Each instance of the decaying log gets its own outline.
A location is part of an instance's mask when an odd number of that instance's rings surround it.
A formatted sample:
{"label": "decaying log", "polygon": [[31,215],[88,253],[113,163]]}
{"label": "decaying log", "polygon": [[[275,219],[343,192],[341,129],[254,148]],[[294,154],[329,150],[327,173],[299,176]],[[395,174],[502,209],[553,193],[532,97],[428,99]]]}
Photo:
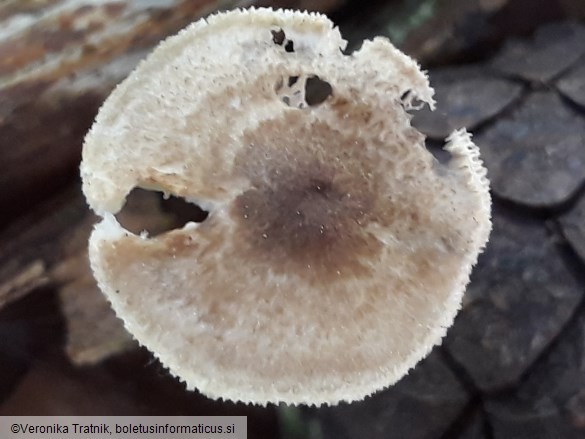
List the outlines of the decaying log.
{"label": "decaying log", "polygon": [[35,288],[51,283],[50,271],[65,255],[67,244],[70,239],[71,231],[79,227],[90,228],[91,219],[87,208],[78,189],[70,188],[39,205],[25,216],[21,217],[18,222],[0,233],[0,307],[26,294]]}

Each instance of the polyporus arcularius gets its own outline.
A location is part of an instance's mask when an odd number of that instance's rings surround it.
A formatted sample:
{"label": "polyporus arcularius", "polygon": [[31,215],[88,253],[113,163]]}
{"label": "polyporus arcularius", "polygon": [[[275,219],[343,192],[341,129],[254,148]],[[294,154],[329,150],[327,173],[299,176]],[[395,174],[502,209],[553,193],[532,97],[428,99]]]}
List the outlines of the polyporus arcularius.
{"label": "polyporus arcularius", "polygon": [[[350,56],[343,53],[346,43],[325,15],[254,9],[221,13],[195,23],[162,43],[107,99],[85,141],[81,168],[84,192],[91,207],[103,217],[90,238],[90,261],[99,285],[130,332],[191,388],[210,396],[262,404],[273,402],[317,404],[356,400],[397,381],[439,342],[456,315],[473,264],[487,241],[491,227],[488,182],[477,148],[465,131],[454,131],[444,148],[453,156],[447,165],[439,164],[425,148],[423,135],[410,126],[410,112],[419,102],[433,106],[433,91],[416,63],[381,37],[367,42]],[[194,202],[210,212],[206,220],[153,237],[135,235],[122,228],[114,217],[134,187],[158,190]]]}

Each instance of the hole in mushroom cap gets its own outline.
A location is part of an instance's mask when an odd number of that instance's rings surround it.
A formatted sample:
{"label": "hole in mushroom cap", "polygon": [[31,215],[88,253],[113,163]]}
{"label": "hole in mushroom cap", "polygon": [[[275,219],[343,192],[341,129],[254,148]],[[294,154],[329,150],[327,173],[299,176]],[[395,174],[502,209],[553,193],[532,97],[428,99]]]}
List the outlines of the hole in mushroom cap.
{"label": "hole in mushroom cap", "polygon": [[273,30],[271,32],[273,38],[273,42],[278,45],[283,45],[284,42],[286,37],[285,32],[281,29],[277,30],[279,31]]}
{"label": "hole in mushroom cap", "polygon": [[205,210],[199,205],[193,202],[188,201],[181,197],[170,196],[170,197],[160,199],[161,208],[164,212],[172,214],[178,222],[182,226],[189,222],[201,223],[206,220],[209,215],[209,212]]}
{"label": "hole in mushroom cap", "polygon": [[190,222],[201,223],[208,217],[209,213],[196,204],[179,197],[164,195],[162,192],[136,188],[129,193],[123,208],[116,216],[119,223],[127,230],[135,234],[145,233],[150,237],[154,237],[175,229],[181,228]]}
{"label": "hole in mushroom cap", "polygon": [[286,78],[279,78],[276,83],[275,88],[275,92],[286,105],[292,107],[302,109],[318,105],[324,102],[327,98],[333,94],[333,89],[330,83],[322,79],[316,75],[304,76],[293,75]]}
{"label": "hole in mushroom cap", "polygon": [[285,51],[289,53],[294,52],[294,42],[286,38],[286,35],[282,28],[278,30],[271,30],[272,38],[273,43],[277,45],[284,46]]}
{"label": "hole in mushroom cap", "polygon": [[400,95],[399,101],[403,108],[407,111],[416,110],[420,110],[425,104],[424,102],[418,99],[416,94],[413,90],[409,89],[404,92]]}
{"label": "hole in mushroom cap", "polygon": [[412,94],[412,90],[410,89],[407,90],[401,94],[400,99],[402,102],[406,101],[410,98]]}
{"label": "hole in mushroom cap", "polygon": [[305,100],[308,106],[314,106],[320,104],[325,101],[328,97],[332,95],[332,87],[328,82],[321,79],[317,75],[308,77],[305,84]]}

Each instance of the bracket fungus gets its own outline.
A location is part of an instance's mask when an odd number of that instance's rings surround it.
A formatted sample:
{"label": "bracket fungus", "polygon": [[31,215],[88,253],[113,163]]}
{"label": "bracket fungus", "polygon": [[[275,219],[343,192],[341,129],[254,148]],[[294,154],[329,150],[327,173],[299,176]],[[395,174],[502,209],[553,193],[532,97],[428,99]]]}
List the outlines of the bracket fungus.
{"label": "bracket fungus", "polygon": [[[491,230],[489,183],[476,146],[464,130],[452,133],[445,146],[452,159],[443,166],[425,148],[423,135],[410,126],[411,111],[424,102],[433,108],[433,92],[418,65],[383,37],[364,42],[361,49],[349,55],[343,53],[346,42],[323,14],[252,9],[220,13],[199,21],[164,42],[107,98],[85,140],[81,170],[84,193],[92,209],[102,217],[90,237],[90,260],[97,282],[132,335],[189,387],[212,397],[255,403],[329,404],[360,399],[397,381],[440,341],[457,313],[473,265]],[[132,234],[114,218],[135,186],[163,192],[195,203],[210,213],[206,219],[154,237]]]}

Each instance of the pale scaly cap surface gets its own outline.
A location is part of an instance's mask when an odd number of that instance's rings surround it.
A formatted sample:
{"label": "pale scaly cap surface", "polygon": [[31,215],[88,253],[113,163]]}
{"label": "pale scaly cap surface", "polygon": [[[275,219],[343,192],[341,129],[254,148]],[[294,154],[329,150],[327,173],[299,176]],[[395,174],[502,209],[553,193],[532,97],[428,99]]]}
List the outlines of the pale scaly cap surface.
{"label": "pale scaly cap surface", "polygon": [[[421,101],[433,106],[431,87],[416,63],[380,37],[366,43],[349,57],[341,52],[346,43],[324,15],[262,9],[222,13],[197,22],[161,44],[107,99],[86,139],[81,168],[84,192],[91,207],[103,217],[90,238],[90,261],[99,285],[136,339],[151,350],[172,373],[210,397],[264,404],[270,402],[318,404],[357,400],[398,380],[441,340],[457,311],[473,265],[490,232],[490,199],[486,176],[476,148],[465,131],[452,133],[445,148],[454,156],[447,166],[440,165],[424,147],[424,137],[411,126],[408,111]],[[138,186],[162,191],[197,202],[211,213],[205,221],[152,238],[134,235],[120,227],[113,215],[120,210],[129,191]],[[305,83],[319,83],[319,77],[327,99],[305,96]]]}

